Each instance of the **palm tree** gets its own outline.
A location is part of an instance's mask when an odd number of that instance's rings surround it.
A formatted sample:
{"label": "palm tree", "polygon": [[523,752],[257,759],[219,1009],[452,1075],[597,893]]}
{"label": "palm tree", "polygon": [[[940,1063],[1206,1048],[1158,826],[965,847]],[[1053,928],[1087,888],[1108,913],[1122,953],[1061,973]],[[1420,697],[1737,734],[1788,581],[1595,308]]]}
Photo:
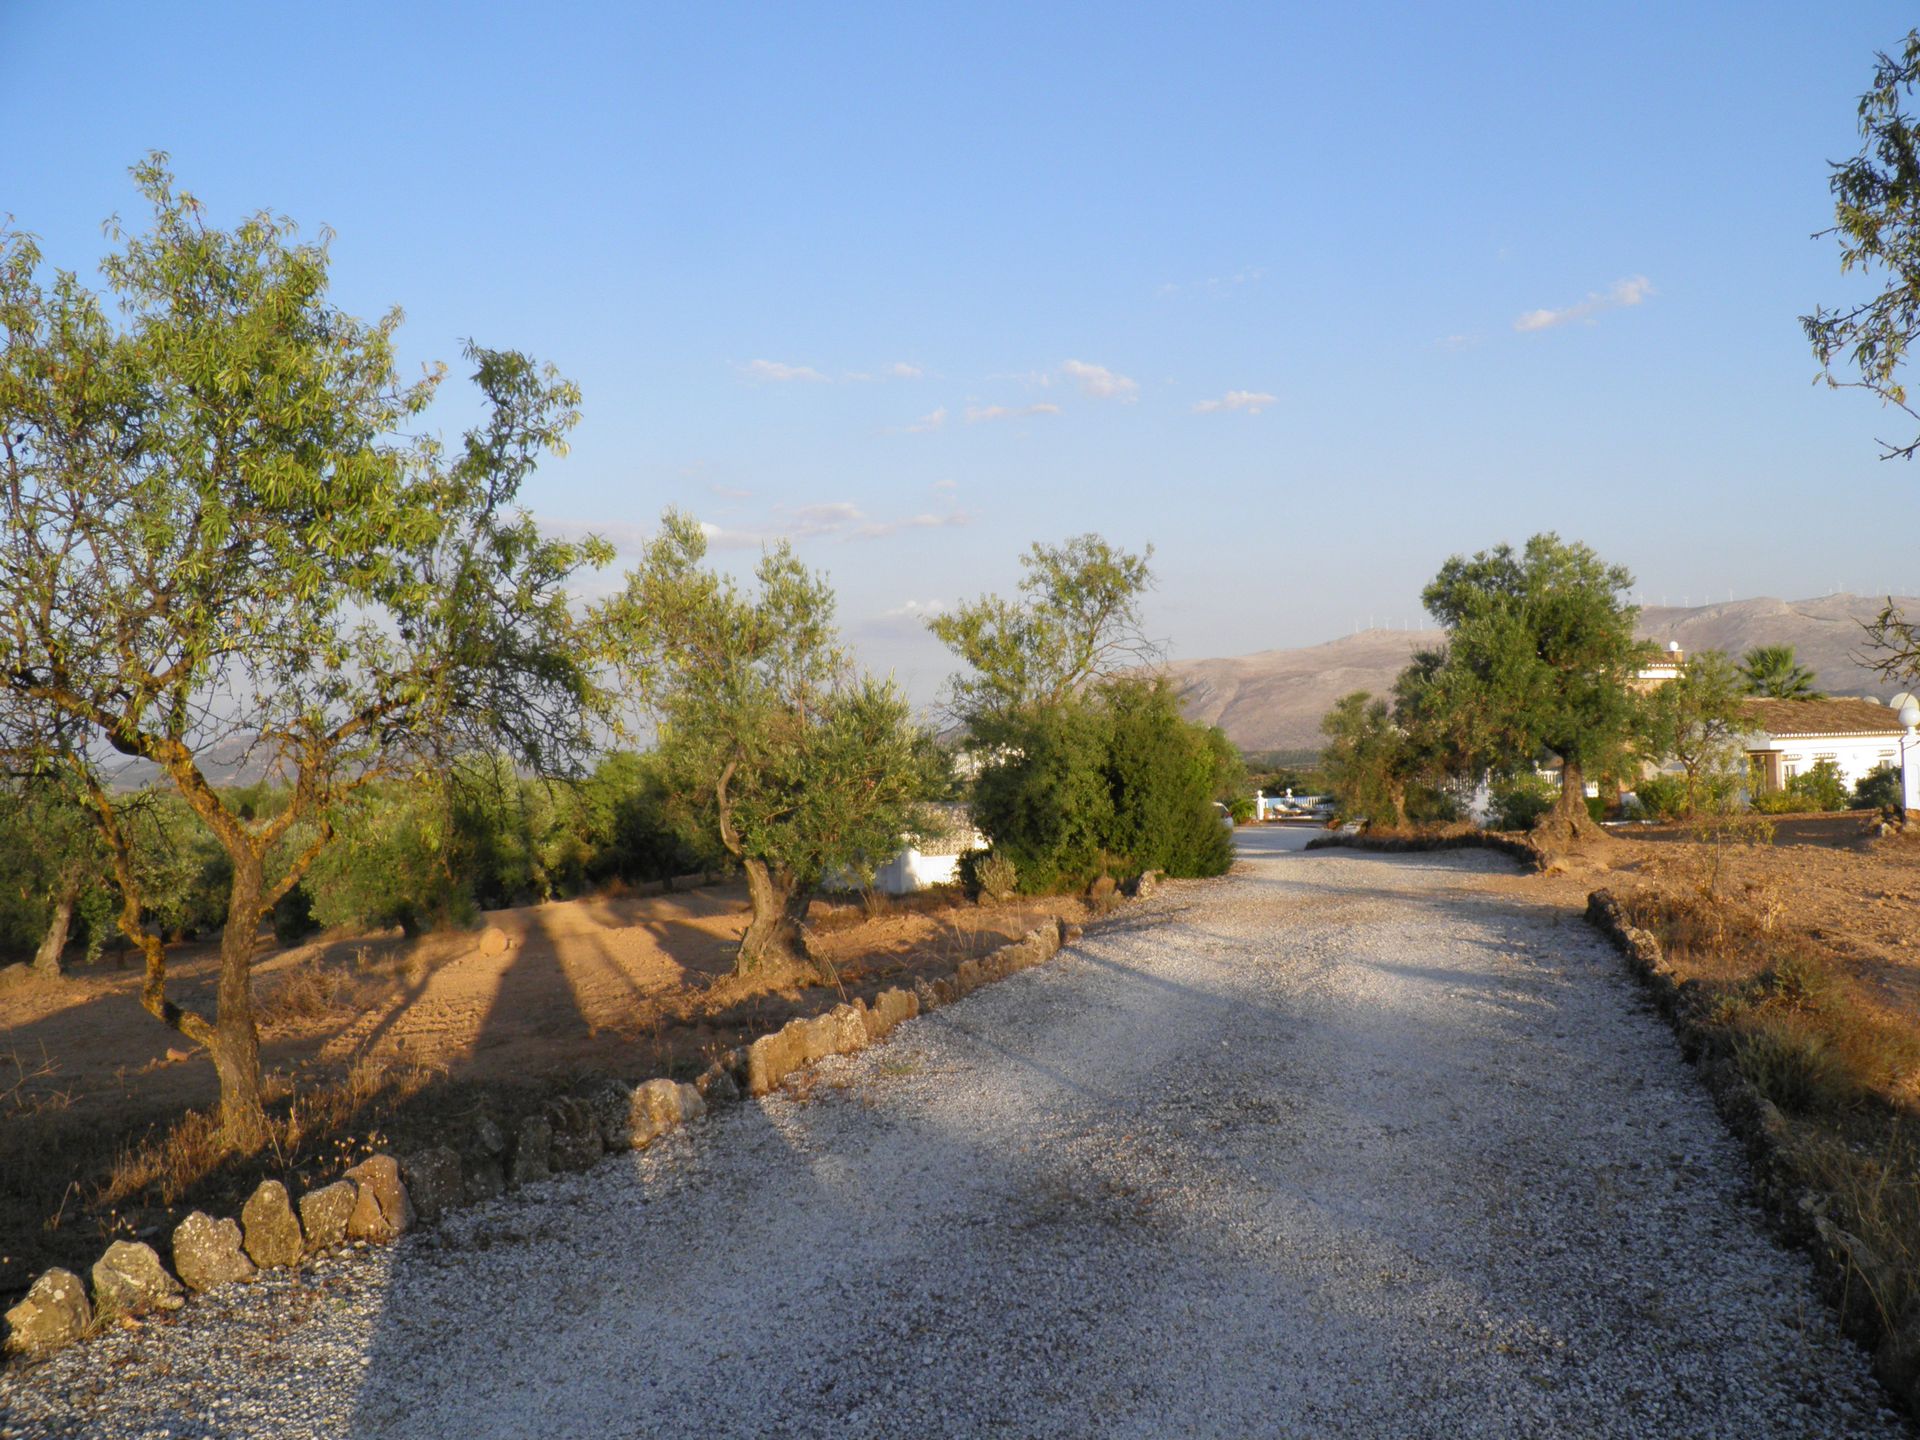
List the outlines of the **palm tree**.
{"label": "palm tree", "polygon": [[1766,698],[1815,700],[1826,698],[1815,686],[1816,675],[1798,663],[1792,645],[1764,645],[1747,650],[1739,668],[1749,694]]}

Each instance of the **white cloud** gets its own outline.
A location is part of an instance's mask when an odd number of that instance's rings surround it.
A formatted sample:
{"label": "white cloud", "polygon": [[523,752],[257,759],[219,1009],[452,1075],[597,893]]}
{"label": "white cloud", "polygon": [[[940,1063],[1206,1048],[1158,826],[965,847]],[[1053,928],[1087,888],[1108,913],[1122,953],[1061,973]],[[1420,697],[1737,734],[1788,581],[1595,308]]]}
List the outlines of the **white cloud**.
{"label": "white cloud", "polygon": [[742,366],[743,371],[749,378],[763,382],[780,383],[796,382],[829,383],[829,377],[813,367],[802,365],[794,365],[763,359],[755,359]]}
{"label": "white cloud", "polygon": [[1513,328],[1520,332],[1535,332],[1578,321],[1590,322],[1599,314],[1607,310],[1638,306],[1655,292],[1651,282],[1644,276],[1633,276],[1616,282],[1604,292],[1591,292],[1580,302],[1558,309],[1538,309],[1526,312],[1514,321]]}
{"label": "white cloud", "polygon": [[902,379],[918,379],[924,376],[924,369],[920,365],[908,362],[900,361],[892,364],[889,368],[888,372],[892,377]]}
{"label": "white cloud", "polygon": [[1193,413],[1243,412],[1249,415],[1257,415],[1264,409],[1276,403],[1277,397],[1268,393],[1233,389],[1220,398],[1198,401],[1192,407]]}
{"label": "white cloud", "polygon": [[900,433],[926,433],[939,430],[944,426],[948,417],[948,410],[943,406],[899,428]]}
{"label": "white cloud", "polygon": [[946,602],[936,599],[924,601],[910,599],[897,606],[883,612],[879,618],[884,620],[901,619],[919,619],[945,613],[949,608]]}
{"label": "white cloud", "polygon": [[1060,406],[1045,401],[1021,407],[1009,407],[997,405],[968,407],[964,417],[969,424],[1006,419],[1014,419],[1046,415],[1062,414]]}
{"label": "white cloud", "polygon": [[1258,282],[1265,273],[1261,267],[1248,267],[1229,275],[1208,277],[1202,280],[1182,283],[1170,282],[1160,286],[1159,295],[1170,296],[1185,291],[1192,291],[1214,295],[1224,294],[1241,286]]}
{"label": "white cloud", "polygon": [[719,499],[738,502],[753,498],[753,492],[743,488],[730,486],[716,482],[708,482],[707,489]]}
{"label": "white cloud", "polygon": [[951,493],[957,490],[959,484],[955,480],[948,478],[933,482],[931,488],[937,492]]}
{"label": "white cloud", "polygon": [[971,524],[973,516],[957,509],[943,514],[925,513],[885,519],[872,518],[851,502],[825,502],[797,507],[778,507],[766,524],[749,528],[730,528],[702,520],[701,527],[713,549],[757,549],[781,541],[833,540],[851,542],[883,539],[908,530],[956,527]]}
{"label": "white cloud", "polygon": [[1137,397],[1139,387],[1136,381],[1100,365],[1069,359],[1061,366],[1062,372],[1079,383],[1082,393],[1094,398],[1112,398],[1130,402]]}
{"label": "white cloud", "polygon": [[869,521],[862,523],[851,531],[848,538],[860,540],[879,539],[905,530],[961,527],[971,523],[972,516],[962,511],[952,511],[942,514],[925,513],[888,521]]}

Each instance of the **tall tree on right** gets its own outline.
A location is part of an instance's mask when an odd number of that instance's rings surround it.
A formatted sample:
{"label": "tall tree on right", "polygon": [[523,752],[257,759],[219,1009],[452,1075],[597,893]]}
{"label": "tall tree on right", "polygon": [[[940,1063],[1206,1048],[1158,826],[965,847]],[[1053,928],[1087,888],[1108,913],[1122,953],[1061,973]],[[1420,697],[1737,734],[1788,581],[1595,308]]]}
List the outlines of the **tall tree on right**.
{"label": "tall tree on right", "polygon": [[1826,698],[1817,688],[1815,673],[1797,662],[1794,647],[1788,645],[1769,645],[1755,647],[1746,651],[1738,668],[1748,694],[1762,698],[1808,700]]}
{"label": "tall tree on right", "polygon": [[1555,805],[1536,825],[1535,837],[1549,843],[1565,843],[1601,834],[1586,811],[1586,778],[1621,763],[1632,737],[1639,706],[1631,681],[1651,647],[1633,637],[1637,609],[1625,598],[1633,582],[1625,568],[1603,562],[1589,547],[1548,533],[1533,536],[1519,553],[1507,545],[1448,561],[1422,593],[1423,605],[1448,632],[1444,646],[1427,665],[1428,705],[1448,712],[1430,716],[1466,754],[1492,769],[1518,769],[1545,750],[1562,762],[1562,791]]}

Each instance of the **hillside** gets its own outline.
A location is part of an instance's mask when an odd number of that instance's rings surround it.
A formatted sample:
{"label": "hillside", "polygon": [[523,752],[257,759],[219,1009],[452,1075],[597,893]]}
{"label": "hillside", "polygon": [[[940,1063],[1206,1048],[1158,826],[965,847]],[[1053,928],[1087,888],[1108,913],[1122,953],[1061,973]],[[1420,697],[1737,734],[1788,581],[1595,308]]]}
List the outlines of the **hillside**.
{"label": "hillside", "polygon": [[[1240,747],[1259,750],[1319,747],[1319,721],[1339,696],[1360,688],[1384,695],[1414,650],[1438,643],[1440,632],[1368,630],[1312,647],[1265,651],[1239,657],[1176,662],[1167,667],[1192,718],[1221,726]],[[1737,655],[1760,644],[1790,644],[1831,693],[1885,697],[1895,687],[1877,678],[1856,658],[1864,640],[1860,624],[1878,613],[1884,598],[1841,594],[1807,600],[1788,601],[1763,597],[1697,607],[1650,607],[1642,612],[1640,633],[1664,645],[1676,639],[1687,652],[1716,648]],[[1902,597],[1899,603],[1920,616],[1920,597]]]}

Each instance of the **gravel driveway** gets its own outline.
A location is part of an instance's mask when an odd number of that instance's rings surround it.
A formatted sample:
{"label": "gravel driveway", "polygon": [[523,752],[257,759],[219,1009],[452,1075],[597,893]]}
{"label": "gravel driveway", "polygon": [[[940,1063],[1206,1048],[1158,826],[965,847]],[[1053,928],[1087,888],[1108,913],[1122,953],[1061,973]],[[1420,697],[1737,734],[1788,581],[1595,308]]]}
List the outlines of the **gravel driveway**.
{"label": "gravel driveway", "polygon": [[1507,863],[1474,851],[1435,855],[1290,854],[1288,835],[1259,832],[1230,882],[1172,886],[1045,965],[902,1028],[885,1047],[824,1065],[808,1094],[742,1106],[648,1151],[554,1183],[536,1198],[485,1205],[397,1246],[196,1303],[192,1320],[163,1337],[117,1335],[0,1385],[0,1427],[98,1436],[1250,1436],[1870,1436],[1906,1434],[1815,1294],[1807,1262],[1772,1242],[1744,1191],[1739,1154],[1614,955],[1580,923],[1476,888],[1476,876]]}

